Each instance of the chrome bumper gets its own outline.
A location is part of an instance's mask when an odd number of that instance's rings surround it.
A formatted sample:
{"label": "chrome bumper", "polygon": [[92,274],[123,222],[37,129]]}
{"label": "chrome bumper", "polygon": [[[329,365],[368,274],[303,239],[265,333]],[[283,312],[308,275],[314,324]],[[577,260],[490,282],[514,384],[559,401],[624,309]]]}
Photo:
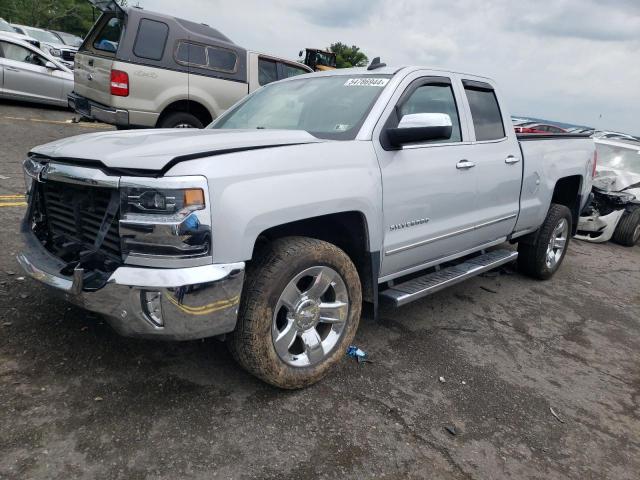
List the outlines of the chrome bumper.
{"label": "chrome bumper", "polygon": [[25,249],[16,258],[27,275],[46,285],[70,302],[91,311],[105,315],[110,325],[122,335],[147,338],[162,338],[170,340],[185,340],[209,337],[231,332],[235,329],[244,276],[244,263],[216,264],[180,269],[160,269],[122,266],[115,270],[102,288],[91,292],[83,289],[83,270],[77,268],[72,276],[66,276],[59,273],[64,266],[63,262],[49,254],[31,232],[23,229],[22,233]]}
{"label": "chrome bumper", "polygon": [[108,124],[122,126],[129,126],[129,112],[126,110],[109,107],[92,101],[73,92],[68,95],[68,106],[75,111],[85,117],[103,122]]}

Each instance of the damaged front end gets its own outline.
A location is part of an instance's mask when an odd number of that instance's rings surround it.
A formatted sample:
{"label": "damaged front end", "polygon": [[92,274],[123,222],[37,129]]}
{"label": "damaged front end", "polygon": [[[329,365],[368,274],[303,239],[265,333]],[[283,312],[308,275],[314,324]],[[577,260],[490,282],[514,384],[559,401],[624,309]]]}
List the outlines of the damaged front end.
{"label": "damaged front end", "polygon": [[617,192],[607,191],[594,186],[592,190],[591,198],[582,212],[579,220],[576,238],[582,240],[595,243],[603,243],[611,240],[623,216],[632,214],[635,209],[640,208],[640,203],[634,194],[626,191]]}

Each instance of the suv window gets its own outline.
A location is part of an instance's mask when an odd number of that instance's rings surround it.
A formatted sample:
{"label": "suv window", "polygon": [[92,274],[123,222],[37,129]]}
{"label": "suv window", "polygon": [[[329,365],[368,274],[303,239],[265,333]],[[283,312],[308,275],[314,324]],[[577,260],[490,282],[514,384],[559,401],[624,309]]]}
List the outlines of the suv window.
{"label": "suv window", "polygon": [[139,57],[154,60],[161,60],[163,55],[169,30],[169,28],[165,23],[147,19],[141,19],[133,49],[135,55]]}
{"label": "suv window", "polygon": [[450,85],[438,84],[429,84],[418,87],[404,103],[400,106],[400,119],[403,115],[418,113],[444,113],[450,116],[452,123],[452,133],[450,139],[433,141],[433,143],[452,142],[461,142],[461,132],[458,112],[453,92]]}
{"label": "suv window", "polygon": [[111,53],[115,53],[117,51],[121,35],[123,25],[123,22],[121,18],[113,16],[104,24],[98,33],[97,33],[93,42],[93,47],[98,50]]}
{"label": "suv window", "polygon": [[184,42],[179,42],[176,52],[176,61],[179,63],[197,65],[201,65],[203,66],[207,63],[205,47],[201,45]]}
{"label": "suv window", "polygon": [[32,51],[19,45],[7,42],[0,42],[0,51],[6,59],[27,63],[40,66],[45,66],[47,60],[43,57]]}
{"label": "suv window", "polygon": [[484,141],[501,139],[505,137],[505,132],[501,112],[494,91],[489,89],[474,88],[469,86],[465,86],[465,90],[469,104],[472,116],[476,139],[478,141]]}
{"label": "suv window", "polygon": [[281,72],[280,79],[283,79],[303,74],[310,73],[304,69],[287,63],[279,62],[281,68]]}
{"label": "suv window", "polygon": [[237,59],[235,52],[225,49],[214,47],[207,47],[208,67],[212,69],[231,72],[235,71]]}
{"label": "suv window", "polygon": [[268,84],[277,80],[277,64],[275,61],[259,57],[258,62],[258,81],[261,86]]}

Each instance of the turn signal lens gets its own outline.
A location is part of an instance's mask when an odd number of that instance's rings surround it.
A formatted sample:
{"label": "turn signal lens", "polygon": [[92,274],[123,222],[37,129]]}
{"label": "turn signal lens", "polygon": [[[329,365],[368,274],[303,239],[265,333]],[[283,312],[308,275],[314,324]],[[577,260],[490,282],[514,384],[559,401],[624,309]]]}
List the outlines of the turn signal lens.
{"label": "turn signal lens", "polygon": [[196,207],[203,208],[205,204],[204,193],[202,189],[185,189],[184,192],[184,207]]}

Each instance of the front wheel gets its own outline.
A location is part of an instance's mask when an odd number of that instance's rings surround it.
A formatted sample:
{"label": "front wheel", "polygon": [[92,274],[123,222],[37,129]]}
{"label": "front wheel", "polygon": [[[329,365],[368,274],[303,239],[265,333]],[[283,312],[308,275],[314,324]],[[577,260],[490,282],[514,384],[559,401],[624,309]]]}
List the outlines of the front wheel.
{"label": "front wheel", "polygon": [[297,389],[316,383],[343,357],[356,332],[361,312],[361,286],[357,271],[352,261],[341,249],[327,242],[304,237],[289,237],[276,240],[264,248],[255,262],[248,270],[236,330],[230,335],[228,343],[232,355],[246,370],[272,385],[288,389]]}
{"label": "front wheel", "polygon": [[552,204],[544,221],[538,232],[535,242],[531,243],[522,242],[518,244],[518,267],[524,274],[543,280],[551,278],[559,268],[566,254],[570,240],[571,234],[572,216],[571,212],[566,206],[558,204]]}
{"label": "front wheel", "polygon": [[203,124],[195,115],[185,112],[174,112],[165,116],[160,120],[158,127],[161,128],[203,128]]}
{"label": "front wheel", "polygon": [[613,240],[614,242],[624,246],[634,246],[640,238],[640,208],[637,208],[630,212],[625,212],[617,225],[613,235]]}

